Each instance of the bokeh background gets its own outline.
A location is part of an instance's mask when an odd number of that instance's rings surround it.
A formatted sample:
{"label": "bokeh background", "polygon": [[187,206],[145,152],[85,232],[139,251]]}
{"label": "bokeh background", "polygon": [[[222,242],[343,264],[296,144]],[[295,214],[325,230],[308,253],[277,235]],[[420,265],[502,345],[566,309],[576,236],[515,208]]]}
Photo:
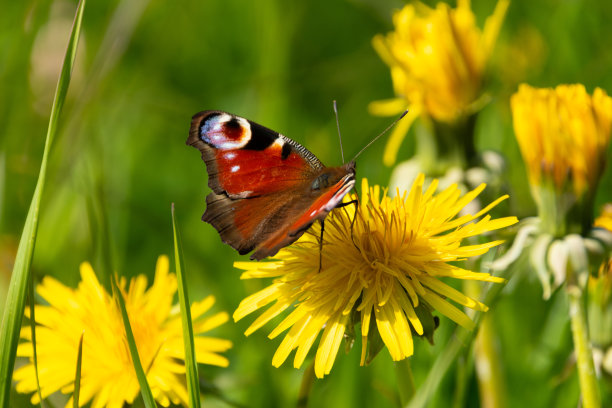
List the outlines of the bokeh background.
{"label": "bokeh background", "polygon": [[[41,221],[33,263],[36,280],[48,274],[73,287],[79,282],[78,265],[87,259],[99,270],[110,268],[128,276],[144,273],[152,277],[158,254],[172,254],[171,203],[175,203],[182,237],[191,300],[213,294],[218,299],[214,309],[233,312],[242,298],[262,287],[266,282],[242,281],[231,263],[242,258],[221,242],[214,228],[200,221],[208,191],[205,167],[197,150],[185,145],[192,114],[207,108],[233,112],[278,131],[306,146],[327,165],[339,165],[341,160],[332,102],[337,99],[345,153],[349,158],[392,121],[368,114],[368,102],[393,96],[389,71],[371,47],[372,36],[392,30],[391,14],[405,2],[386,0],[315,0],[306,2],[221,0],[168,2],[140,0],[120,1],[88,0],[74,74],[50,164],[50,173],[42,200]],[[598,0],[542,1],[513,0],[510,6],[492,61],[488,87],[495,99],[480,113],[476,129],[478,150],[495,149],[508,157],[507,179],[511,190],[510,213],[522,217],[536,214],[512,128],[508,99],[521,81],[539,87],[582,82],[590,93],[596,85],[612,94],[612,3]],[[1,0],[0,13],[0,308],[4,303],[13,260],[39,170],[50,107],[77,2],[65,0],[17,1]],[[559,295],[544,303],[537,280],[524,274],[512,279],[494,310],[500,354],[505,376],[508,406],[575,406],[578,396],[577,379],[570,362],[571,344],[569,322],[553,311],[566,306]],[[223,325],[215,334],[233,340],[229,368],[202,367],[202,376],[210,384],[207,406],[228,406],[227,400],[246,406],[285,407],[295,404],[303,370],[293,369],[290,359],[279,370],[271,366],[272,356],[281,339],[269,340],[261,330],[246,339],[242,333],[253,319]],[[391,359],[384,349],[369,368],[359,367],[359,349],[340,354],[330,375],[313,386],[311,406],[396,407],[396,381]],[[418,340],[412,365],[418,387],[454,326],[444,317],[434,346]],[[358,158],[357,175],[387,186],[391,170],[382,165],[383,138]],[[453,398],[454,374],[451,370],[431,406],[450,406]],[[612,200],[612,171],[608,167],[597,197],[597,206]],[[481,27],[495,4],[482,0],[471,2]],[[408,136],[398,157],[409,159],[415,146]],[[468,389],[468,406],[477,404],[476,381],[472,380]],[[604,402],[611,390],[604,389]]]}

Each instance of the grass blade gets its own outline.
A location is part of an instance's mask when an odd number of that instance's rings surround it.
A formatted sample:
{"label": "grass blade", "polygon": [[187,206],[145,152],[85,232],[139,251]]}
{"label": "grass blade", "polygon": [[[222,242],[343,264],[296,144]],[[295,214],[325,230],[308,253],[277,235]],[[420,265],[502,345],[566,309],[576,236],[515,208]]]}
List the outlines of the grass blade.
{"label": "grass blade", "polygon": [[75,59],[85,5],[85,0],[81,0],[77,8],[71,33],[57,86],[52,108],[39,175],[20,241],[11,277],[0,329],[0,406],[10,406],[9,402],[13,371],[20,328],[24,311],[28,280],[30,279],[30,268],[35,244],[41,198],[45,183],[49,151],[56,134],[60,115],[66,96]]}
{"label": "grass blade", "polygon": [[82,361],[82,347],[83,343],[84,331],[81,335],[79,342],[77,360],[76,370],[74,383],[73,402],[73,408],[79,408],[80,388],[81,373]]}
{"label": "grass blade", "polygon": [[[111,238],[110,227],[103,188],[102,170],[96,173],[91,167],[89,171],[90,176],[89,186],[90,190],[86,197],[88,221],[92,232],[91,238],[94,245],[94,261],[100,280],[106,288],[110,288],[115,264],[113,246]],[[102,164],[97,163],[95,167],[102,168]]]}
{"label": "grass blade", "polygon": [[38,371],[38,363],[36,343],[36,326],[35,307],[34,284],[33,279],[29,279],[29,296],[28,294],[29,301],[30,319],[31,341],[33,349],[33,360],[35,372],[36,382],[36,387],[37,391],[40,401],[40,407],[43,408],[43,400],[41,391],[39,378]]}
{"label": "grass blade", "polygon": [[189,406],[193,408],[200,408],[200,403],[199,382],[195,352],[192,322],[188,296],[186,279],[183,273],[184,268],[183,260],[182,247],[180,239],[180,235],[176,226],[174,203],[173,202],[171,209],[173,229],[175,258],[176,271],[178,283],[178,290],[183,332],[188,393],[189,395]]}
{"label": "grass blade", "polygon": [[156,407],[155,400],[147,381],[146,375],[141,363],[127,312],[124,299],[118,286],[117,279],[111,279],[113,294],[121,311],[123,321],[128,345],[137,377],[145,407],[150,408]]}

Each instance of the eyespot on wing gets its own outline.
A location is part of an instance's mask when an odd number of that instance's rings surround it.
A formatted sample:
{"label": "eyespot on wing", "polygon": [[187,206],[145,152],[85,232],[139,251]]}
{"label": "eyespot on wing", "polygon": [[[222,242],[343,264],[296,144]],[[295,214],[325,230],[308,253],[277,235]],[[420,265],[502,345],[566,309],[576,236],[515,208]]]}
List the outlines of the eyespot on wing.
{"label": "eyespot on wing", "polygon": [[224,113],[213,114],[204,119],[200,124],[199,131],[199,136],[202,141],[220,150],[230,150],[239,149],[245,146],[250,141],[252,136],[251,127],[249,123],[246,119]]}

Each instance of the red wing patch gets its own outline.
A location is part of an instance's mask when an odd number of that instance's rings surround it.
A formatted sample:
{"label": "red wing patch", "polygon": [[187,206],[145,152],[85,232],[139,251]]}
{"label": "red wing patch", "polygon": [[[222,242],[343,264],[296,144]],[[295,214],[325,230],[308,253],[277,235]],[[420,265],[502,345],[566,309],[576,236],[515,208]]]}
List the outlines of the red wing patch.
{"label": "red wing patch", "polygon": [[218,183],[221,189],[230,196],[244,198],[265,194],[269,194],[292,189],[296,186],[312,178],[313,170],[298,153],[292,152],[285,158],[281,158],[282,144],[276,143],[263,150],[216,150],[215,153]]}

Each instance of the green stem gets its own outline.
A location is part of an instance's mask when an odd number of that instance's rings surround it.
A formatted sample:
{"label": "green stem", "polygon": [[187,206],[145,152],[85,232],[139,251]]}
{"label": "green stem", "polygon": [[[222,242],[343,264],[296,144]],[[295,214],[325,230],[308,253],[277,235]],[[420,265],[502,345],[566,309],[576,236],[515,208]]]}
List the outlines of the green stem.
{"label": "green stem", "polygon": [[[495,312],[493,309],[483,315],[474,341],[473,352],[473,357],[469,363],[468,367],[475,367],[481,407],[486,408],[501,408],[505,407],[506,395],[504,384],[505,384],[504,376],[499,354],[496,348],[496,331],[494,326]],[[481,298],[482,294],[482,286],[480,282],[474,281],[465,281],[463,285],[465,294],[475,299]],[[460,400],[461,405],[455,406],[465,406],[465,398]],[[480,267],[474,264],[471,270],[475,270]],[[467,383],[463,383],[464,391],[466,391]]]}
{"label": "green stem", "polygon": [[436,359],[430,369],[424,382],[419,387],[418,391],[408,405],[402,405],[407,408],[424,408],[429,400],[437,390],[442,379],[459,354],[469,345],[474,335],[474,331],[458,326],[443,351]]}
{"label": "green stem", "polygon": [[404,359],[396,362],[394,364],[398,386],[401,404],[402,406],[406,406],[410,401],[414,395],[416,390],[409,357]]}
{"label": "green stem", "polygon": [[474,130],[476,115],[472,115],[451,123],[437,122],[433,120],[422,119],[416,127],[417,149],[416,155],[421,162],[421,166],[431,176],[442,176],[452,167],[466,168],[475,163],[476,153],[474,146]]}
{"label": "green stem", "polygon": [[578,196],[571,190],[571,186],[559,187],[551,180],[542,180],[539,185],[532,185],[531,190],[538,206],[538,215],[542,222],[543,230],[558,238],[574,233],[584,235],[588,233],[591,229],[593,224],[593,202],[594,198],[592,193],[588,192]]}
{"label": "green stem", "polygon": [[457,363],[455,383],[455,390],[451,407],[456,408],[460,408],[465,406],[465,403],[468,385],[470,379],[472,374],[472,365],[474,361],[473,356],[470,349],[466,349],[464,353],[457,358]]}
{"label": "green stem", "polygon": [[314,363],[314,359],[311,364],[307,367],[303,374],[302,380],[298,396],[296,407],[299,408],[306,408],[308,405],[309,397],[315,380]]}
{"label": "green stem", "polygon": [[495,329],[493,325],[493,315],[489,313],[484,316],[475,341],[475,360],[479,390],[481,407],[486,408],[501,408],[505,407],[506,395],[504,384],[503,371],[500,362],[500,357],[495,347]]}
{"label": "green stem", "polygon": [[567,290],[569,301],[569,310],[574,347],[576,357],[580,388],[582,396],[582,406],[585,408],[600,408],[601,404],[598,386],[592,358],[592,352],[589,340],[581,290],[574,285],[570,285]]}

